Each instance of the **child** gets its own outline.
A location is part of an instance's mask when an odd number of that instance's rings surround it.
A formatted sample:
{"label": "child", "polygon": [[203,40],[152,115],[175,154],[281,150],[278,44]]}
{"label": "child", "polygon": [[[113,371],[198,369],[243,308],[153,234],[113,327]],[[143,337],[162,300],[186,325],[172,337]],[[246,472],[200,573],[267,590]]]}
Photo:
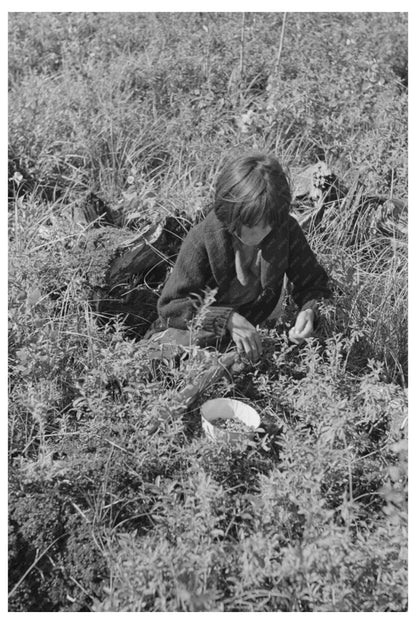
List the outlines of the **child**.
{"label": "child", "polygon": [[[292,295],[300,310],[289,334],[290,341],[299,344],[312,335],[317,299],[331,297],[327,275],[314,256],[297,221],[289,213],[291,198],[289,184],[281,166],[274,157],[262,154],[250,154],[238,157],[226,164],[217,180],[214,204],[203,221],[193,227],[184,240],[172,272],[163,288],[158,304],[159,319],[153,326],[151,339],[163,344],[188,345],[192,342],[201,345],[217,345],[231,339],[240,353],[255,361],[262,353],[261,340],[255,326],[267,319],[276,306],[281,294],[285,275],[293,285]],[[208,289],[216,289],[215,301],[204,309],[196,336],[189,329],[189,322],[195,317],[202,298]]]}

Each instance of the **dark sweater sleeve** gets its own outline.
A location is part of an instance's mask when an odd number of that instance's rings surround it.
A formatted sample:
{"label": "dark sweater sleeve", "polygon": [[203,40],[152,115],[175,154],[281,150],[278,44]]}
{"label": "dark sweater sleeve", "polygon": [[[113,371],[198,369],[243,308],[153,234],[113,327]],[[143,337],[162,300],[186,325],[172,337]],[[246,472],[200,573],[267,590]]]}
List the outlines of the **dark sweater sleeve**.
{"label": "dark sweater sleeve", "polygon": [[296,304],[302,309],[313,306],[313,302],[318,299],[329,298],[333,295],[328,284],[329,278],[326,272],[318,262],[308,243],[302,230],[299,224],[294,217],[289,216],[289,264],[286,272],[289,280],[293,283],[293,290],[292,295]]}
{"label": "dark sweater sleeve", "polygon": [[[205,289],[212,283],[213,278],[206,249],[203,241],[193,229],[185,239],[182,245],[172,272],[163,288],[157,307],[160,318],[170,327],[181,329],[187,329],[190,322],[197,312],[200,305],[199,297],[203,298]],[[226,306],[209,305],[206,309],[201,320],[201,326],[204,330],[215,333],[219,337],[223,336],[226,330],[226,325],[233,308]]]}

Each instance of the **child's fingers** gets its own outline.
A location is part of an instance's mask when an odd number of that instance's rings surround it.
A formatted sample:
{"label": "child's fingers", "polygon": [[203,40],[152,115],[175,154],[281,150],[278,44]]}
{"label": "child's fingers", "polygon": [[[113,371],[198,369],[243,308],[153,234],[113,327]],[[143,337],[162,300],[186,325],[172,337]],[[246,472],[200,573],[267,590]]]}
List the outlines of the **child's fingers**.
{"label": "child's fingers", "polygon": [[313,325],[312,321],[308,320],[305,324],[301,331],[299,331],[297,332],[300,337],[306,338],[310,336],[313,330]]}
{"label": "child's fingers", "polygon": [[301,333],[304,329],[305,325],[306,325],[307,321],[302,315],[299,315],[296,320],[294,327],[294,329],[297,333]]}
{"label": "child's fingers", "polygon": [[245,355],[250,359],[256,361],[260,356],[262,352],[262,347],[261,338],[257,331],[250,324],[248,327],[244,327],[233,331],[232,334],[233,339],[237,347],[238,352]]}
{"label": "child's fingers", "polygon": [[245,344],[245,348],[246,354],[249,359],[253,361],[255,361],[259,358],[260,352],[259,347],[256,340],[248,340]]}
{"label": "child's fingers", "polygon": [[294,327],[292,327],[289,331],[289,340],[295,344],[299,344],[302,340],[303,339],[299,336]]}
{"label": "child's fingers", "polygon": [[237,349],[238,353],[245,356],[251,360],[257,360],[262,352],[261,341],[260,343],[255,339],[250,339],[246,336],[242,338],[236,338],[235,342]]}
{"label": "child's fingers", "polygon": [[289,338],[294,344],[299,344],[312,335],[313,331],[313,324],[311,321],[307,321],[305,325],[300,332],[297,328],[296,325],[289,330]]}
{"label": "child's fingers", "polygon": [[262,349],[262,344],[260,335],[256,332],[255,337],[256,345],[257,357],[259,357],[262,353],[263,347]]}

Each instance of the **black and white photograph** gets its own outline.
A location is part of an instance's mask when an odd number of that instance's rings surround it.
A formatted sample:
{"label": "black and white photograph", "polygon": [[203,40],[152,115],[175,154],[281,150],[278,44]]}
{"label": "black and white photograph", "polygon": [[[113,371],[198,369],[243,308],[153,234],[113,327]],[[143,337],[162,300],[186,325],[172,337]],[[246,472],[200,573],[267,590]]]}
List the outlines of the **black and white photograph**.
{"label": "black and white photograph", "polygon": [[273,613],[409,612],[408,581],[408,65],[409,13],[393,6],[387,11],[333,10],[297,10],[283,2],[266,11],[255,3],[226,10],[146,6],[89,10],[9,10],[7,14],[8,250],[8,447],[7,452],[8,612]]}

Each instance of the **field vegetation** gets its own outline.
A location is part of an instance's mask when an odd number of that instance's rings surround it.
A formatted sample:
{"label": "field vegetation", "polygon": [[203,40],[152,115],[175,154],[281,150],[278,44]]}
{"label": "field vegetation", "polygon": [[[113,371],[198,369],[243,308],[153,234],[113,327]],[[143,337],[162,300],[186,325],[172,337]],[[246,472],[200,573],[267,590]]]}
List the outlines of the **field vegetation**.
{"label": "field vegetation", "polygon": [[[375,228],[380,209],[360,211],[360,197],[376,195],[407,201],[407,14],[394,13],[189,13],[10,13],[9,24],[9,611],[406,611],[407,602],[407,238]],[[309,232],[311,246],[332,277],[335,299],[324,308],[321,332],[300,348],[288,342],[287,333],[295,312],[289,297],[278,325],[261,328],[265,352],[257,364],[211,385],[196,405],[183,412],[179,390],[206,371],[213,355],[194,348],[181,361],[156,367],[147,345],[127,332],[120,317],[109,326],[100,324],[89,299],[105,283],[110,243],[180,210],[191,222],[212,200],[214,179],[226,155],[256,149],[273,152],[290,172],[323,159],[349,191],[342,201],[332,206],[321,226]],[[260,413],[263,433],[237,445],[205,438],[198,413],[201,400],[229,396],[248,402]],[[91,192],[120,216],[120,228],[82,224],[76,218]]]}

